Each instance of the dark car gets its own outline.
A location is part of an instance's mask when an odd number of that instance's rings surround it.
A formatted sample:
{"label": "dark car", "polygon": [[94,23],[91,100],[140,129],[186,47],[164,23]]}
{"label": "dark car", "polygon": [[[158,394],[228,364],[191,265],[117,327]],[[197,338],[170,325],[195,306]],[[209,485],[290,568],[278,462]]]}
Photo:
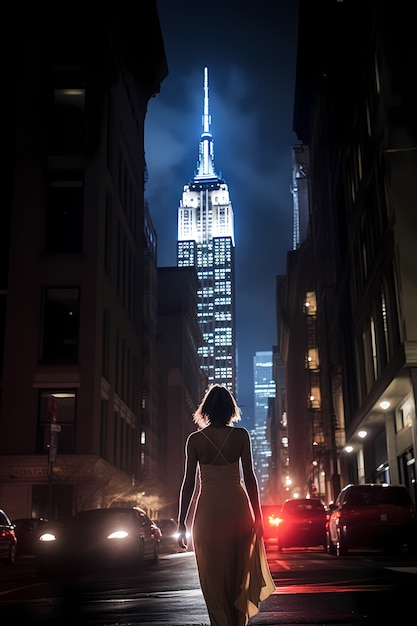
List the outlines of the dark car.
{"label": "dark car", "polygon": [[294,547],[320,547],[326,551],[326,534],[327,512],[325,507],[319,498],[293,498],[285,501],[280,512],[277,535],[278,549]]}
{"label": "dark car", "polygon": [[282,507],[282,504],[270,504],[266,505],[262,505],[263,523],[264,529],[264,533],[263,537],[265,543],[276,543],[278,539],[278,527],[280,519],[280,515]]}
{"label": "dark car", "polygon": [[[177,552],[182,551],[178,543],[177,522],[172,518],[162,518],[155,522],[161,532],[160,543],[160,547],[162,551],[169,552]],[[187,540],[190,541],[190,537],[188,532],[187,536]]]}
{"label": "dark car", "polygon": [[80,512],[61,524],[56,523],[48,527],[40,537],[36,552],[37,572],[42,573],[54,571],[80,573],[102,567],[139,566],[145,562],[157,563],[159,559],[159,538],[157,529],[144,510],[138,507],[123,507],[121,508],[93,509]]}
{"label": "dark car", "polygon": [[3,509],[0,509],[0,560],[10,565],[15,563],[17,551],[17,540],[13,523]]}
{"label": "dark car", "polygon": [[15,532],[17,539],[17,556],[28,555],[34,555],[39,537],[48,524],[48,520],[40,517],[38,518],[20,518],[12,520],[12,522],[15,528]]}
{"label": "dark car", "polygon": [[327,541],[327,549],[329,553],[341,556],[353,549],[376,549],[388,552],[396,552],[408,549],[410,553],[416,553],[417,529],[417,520],[415,507],[407,490],[404,485],[380,484],[348,484],[341,490],[334,503],[330,507],[331,511],[328,524]]}

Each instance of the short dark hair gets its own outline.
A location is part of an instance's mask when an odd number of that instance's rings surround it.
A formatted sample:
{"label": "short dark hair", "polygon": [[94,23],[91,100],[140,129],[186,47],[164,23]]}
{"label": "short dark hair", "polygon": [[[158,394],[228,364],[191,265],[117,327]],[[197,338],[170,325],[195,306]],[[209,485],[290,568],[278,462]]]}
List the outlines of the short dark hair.
{"label": "short dark hair", "polygon": [[238,406],[234,397],[230,391],[223,385],[217,384],[213,384],[206,393],[199,406],[193,415],[193,421],[201,428],[210,425],[217,427],[229,425],[241,419],[241,410]]}

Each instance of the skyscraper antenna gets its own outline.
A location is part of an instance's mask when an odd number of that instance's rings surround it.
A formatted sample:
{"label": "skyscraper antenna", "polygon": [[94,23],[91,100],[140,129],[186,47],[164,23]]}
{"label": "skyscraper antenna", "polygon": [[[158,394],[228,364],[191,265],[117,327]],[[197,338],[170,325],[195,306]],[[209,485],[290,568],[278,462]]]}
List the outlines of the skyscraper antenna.
{"label": "skyscraper antenna", "polygon": [[210,131],[211,119],[209,112],[209,95],[208,72],[208,68],[204,67],[204,99],[202,121],[202,132],[200,137],[199,152],[199,158],[197,166],[197,177],[207,178],[208,177],[216,177],[214,166],[214,152],[213,139]]}
{"label": "skyscraper antenna", "polygon": [[203,118],[202,123],[203,129],[203,133],[209,133],[210,129],[211,119],[209,113],[209,96],[208,73],[208,69],[206,66],[204,69],[204,99]]}

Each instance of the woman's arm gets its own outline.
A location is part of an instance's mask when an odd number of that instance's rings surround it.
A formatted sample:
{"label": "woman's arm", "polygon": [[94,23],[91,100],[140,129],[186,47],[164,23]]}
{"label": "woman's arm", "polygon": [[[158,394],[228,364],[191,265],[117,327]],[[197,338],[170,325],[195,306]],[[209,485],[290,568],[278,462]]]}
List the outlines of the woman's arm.
{"label": "woman's arm", "polygon": [[179,502],[178,531],[179,535],[178,540],[180,547],[184,548],[187,546],[186,535],[186,521],[195,487],[197,464],[198,463],[194,445],[191,434],[186,441],[185,452],[185,464],[184,475],[180,492]]}
{"label": "woman's arm", "polygon": [[250,437],[248,431],[242,428],[244,433],[241,457],[244,481],[254,515],[255,528],[263,535],[263,520],[260,502],[258,484],[253,467],[253,460]]}

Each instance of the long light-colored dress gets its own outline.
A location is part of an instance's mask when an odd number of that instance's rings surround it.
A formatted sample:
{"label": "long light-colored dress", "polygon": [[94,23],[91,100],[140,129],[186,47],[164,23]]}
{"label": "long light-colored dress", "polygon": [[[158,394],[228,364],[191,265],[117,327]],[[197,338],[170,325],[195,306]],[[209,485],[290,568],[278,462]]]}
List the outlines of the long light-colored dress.
{"label": "long light-colored dress", "polygon": [[201,587],[209,615],[211,626],[245,626],[251,616],[257,613],[259,602],[269,596],[275,589],[267,563],[262,539],[255,536],[253,529],[253,516],[248,497],[241,480],[239,462],[227,463],[222,451],[223,446],[217,451],[223,458],[225,464],[217,464],[217,456],[211,464],[199,464],[200,482],[200,492],[197,501],[193,523],[193,540]]}

